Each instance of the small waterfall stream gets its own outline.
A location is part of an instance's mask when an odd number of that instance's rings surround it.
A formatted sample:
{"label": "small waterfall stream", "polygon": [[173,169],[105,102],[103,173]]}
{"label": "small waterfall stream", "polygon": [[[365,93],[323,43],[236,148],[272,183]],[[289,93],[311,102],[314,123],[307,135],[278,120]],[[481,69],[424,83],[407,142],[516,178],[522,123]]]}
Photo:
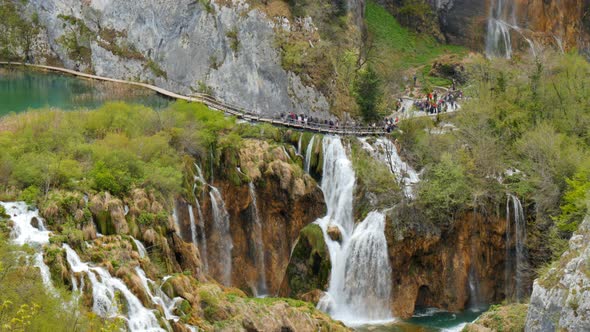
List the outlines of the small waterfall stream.
{"label": "small waterfall stream", "polygon": [[525,246],[526,238],[526,221],[523,208],[519,199],[514,195],[508,193],[506,209],[506,268],[505,272],[506,286],[506,296],[513,294],[515,301],[520,302],[524,297],[525,290],[523,289],[523,285],[527,272],[527,255]]}
{"label": "small waterfall stream", "polygon": [[304,169],[306,173],[309,173],[310,171],[311,158],[313,153],[315,137],[315,135],[313,135],[306,149],[306,153],[304,163]]}
{"label": "small waterfall stream", "polygon": [[140,256],[140,258],[145,258],[147,255],[147,251],[143,244],[138,240],[133,237],[131,237],[137,248],[137,250]]}
{"label": "small waterfall stream", "polygon": [[[179,317],[173,314],[173,310],[178,303],[182,301],[182,298],[178,297],[171,299],[162,291],[161,287],[156,288],[156,294],[154,295],[151,289],[151,285],[155,285],[155,282],[147,278],[145,272],[138,265],[135,269],[136,272],[141,281],[141,283],[145,290],[148,296],[152,302],[161,306],[164,312],[165,318],[168,320],[178,321]],[[165,282],[166,278],[162,281]]]}
{"label": "small waterfall stream", "polygon": [[199,237],[198,241],[200,254],[202,259],[204,272],[207,274],[209,273],[208,260],[207,245],[207,241],[205,229],[205,221],[200,202],[197,195],[196,191],[197,187],[196,182],[200,182],[206,188],[208,185],[203,175],[200,167],[195,163],[194,165],[197,173],[194,178],[195,183],[193,187],[193,192],[195,199],[195,205],[197,209],[198,217],[198,231]]}
{"label": "small waterfall stream", "polygon": [[528,44],[533,56],[537,57],[537,52],[534,41],[526,37],[522,29],[518,26],[516,10],[517,6],[516,0],[492,0],[488,19],[486,39],[485,38],[486,54],[489,57],[503,57],[507,59],[511,58],[513,53],[511,31],[518,33]]}
{"label": "small waterfall stream", "polygon": [[302,140],[303,134],[300,134],[298,141],[297,150],[297,155],[302,155]]}
{"label": "small waterfall stream", "polygon": [[[355,175],[351,163],[339,138],[325,136],[323,142],[324,157],[322,186],[328,211],[327,215],[315,222],[322,228],[329,251],[332,265],[328,290],[318,304],[318,308],[328,313],[336,319],[344,321],[347,325],[357,325],[369,322],[389,320],[392,318],[390,309],[391,277],[392,272],[389,262],[386,239],[384,235],[385,217],[381,212],[371,212],[364,221],[355,227],[352,210],[355,181]],[[328,227],[338,227],[342,236],[341,242],[332,240],[328,234]]]}
{"label": "small waterfall stream", "polygon": [[372,156],[389,167],[390,172],[393,173],[403,189],[405,196],[409,198],[414,198],[414,186],[420,182],[419,174],[408,164],[402,160],[394,143],[390,140],[386,138],[377,138],[374,143],[370,145],[366,138],[359,138],[360,141],[364,149],[369,152]]}
{"label": "small waterfall stream", "polygon": [[215,187],[209,185],[210,190],[209,193],[211,199],[214,229],[218,237],[218,241],[216,241],[215,252],[219,254],[219,258],[217,263],[219,267],[220,278],[222,283],[227,286],[231,285],[232,259],[231,254],[233,246],[230,228],[230,224],[229,215],[226,209],[224,201],[219,190]]}
{"label": "small waterfall stream", "polygon": [[264,243],[262,236],[262,227],[258,210],[256,190],[254,183],[250,181],[249,186],[249,191],[252,201],[252,206],[251,206],[253,226],[252,231],[253,232],[252,236],[256,247],[255,250],[255,262],[258,272],[258,280],[255,295],[256,297],[264,296],[268,293],[266,280],[265,257]]}
{"label": "small waterfall stream", "polygon": [[193,244],[198,249],[197,232],[195,218],[192,205],[188,204],[188,209],[190,224],[191,236],[191,240]]}
{"label": "small waterfall stream", "polygon": [[124,298],[126,305],[124,306],[127,310],[126,315],[127,324],[130,331],[166,331],[160,327],[157,317],[152,310],[145,308],[141,302],[128,288],[120,279],[112,277],[108,271],[101,267],[93,267],[83,262],[74,250],[66,244],[62,244],[65,250],[67,262],[74,273],[85,273],[88,277],[92,285],[93,305],[93,311],[103,317],[115,317],[119,316],[119,307],[117,297],[117,292]]}

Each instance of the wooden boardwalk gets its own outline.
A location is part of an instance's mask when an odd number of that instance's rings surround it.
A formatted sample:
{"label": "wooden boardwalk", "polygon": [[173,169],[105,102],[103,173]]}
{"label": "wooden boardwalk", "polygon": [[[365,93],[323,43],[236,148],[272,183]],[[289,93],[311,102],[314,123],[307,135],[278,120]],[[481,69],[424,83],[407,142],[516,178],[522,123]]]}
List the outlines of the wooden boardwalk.
{"label": "wooden boardwalk", "polygon": [[153,85],[144,83],[98,76],[64,68],[44,65],[30,64],[19,62],[6,62],[0,61],[0,65],[13,66],[21,66],[34,68],[63,73],[85,78],[90,79],[129,85],[140,87],[152,90],[159,94],[175,99],[202,103],[215,110],[221,111],[225,113],[247,121],[259,122],[325,134],[340,135],[365,136],[374,135],[383,135],[387,134],[386,129],[379,127],[348,127],[344,126],[336,127],[317,123],[307,124],[260,116],[260,115],[237,106],[226,103],[206,94],[196,94],[192,96],[186,96],[175,93]]}

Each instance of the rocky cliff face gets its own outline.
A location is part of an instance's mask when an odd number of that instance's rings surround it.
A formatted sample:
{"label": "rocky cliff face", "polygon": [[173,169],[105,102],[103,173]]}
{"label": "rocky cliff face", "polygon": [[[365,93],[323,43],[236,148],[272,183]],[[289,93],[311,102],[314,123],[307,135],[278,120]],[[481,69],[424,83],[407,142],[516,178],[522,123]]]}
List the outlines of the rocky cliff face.
{"label": "rocky cliff face", "polygon": [[[590,11],[590,3],[586,0],[548,1],[536,0],[530,1],[518,0],[504,1],[504,7],[514,6],[516,22],[521,32],[512,31],[515,48],[528,49],[529,45],[520,37],[520,33],[533,40],[541,46],[550,46],[556,49],[570,50],[576,48],[586,53],[590,48],[590,23],[588,19]],[[474,49],[480,50],[484,49],[488,17],[491,9],[499,0],[429,0],[430,5],[437,13],[440,29],[448,42],[467,46]],[[388,0],[384,2],[395,2],[395,0]]]}
{"label": "rocky cliff face", "polygon": [[[277,294],[288,264],[290,255],[301,230],[307,225],[325,213],[323,194],[314,179],[303,172],[298,164],[290,158],[280,146],[272,146],[264,141],[250,140],[245,142],[239,157],[240,170],[252,184],[247,181],[238,186],[227,180],[219,179],[210,183],[220,190],[228,212],[232,245],[231,254],[232,267],[231,284],[244,290],[249,293],[256,294],[257,284],[263,272],[268,294]],[[200,202],[204,219],[207,247],[212,248],[219,247],[227,238],[220,237],[212,231],[215,227],[211,199],[207,194]],[[184,239],[190,243],[190,219],[188,203],[181,201],[176,205]],[[215,270],[215,262],[220,260],[222,254],[212,249],[207,252],[211,275],[220,281],[219,272]],[[258,246],[262,246],[264,265],[264,271],[260,271],[257,254]],[[260,223],[261,241],[256,238],[256,212]],[[199,222],[199,214],[194,203],[192,205],[195,222]],[[257,197],[255,206],[253,194]],[[253,184],[254,193],[250,188]]]}
{"label": "rocky cliff face", "polygon": [[161,87],[186,95],[196,92],[209,93],[226,102],[266,115],[274,115],[291,111],[317,116],[329,110],[327,99],[313,87],[304,85],[299,77],[281,68],[281,56],[275,45],[276,31],[292,28],[287,18],[278,24],[261,11],[252,7],[245,1],[220,2],[212,1],[171,1],[51,0],[33,0],[28,2],[27,9],[30,15],[37,12],[42,32],[33,55],[36,62],[62,62],[67,68],[76,68],[109,77],[152,82]]}
{"label": "rocky cliff face", "polygon": [[457,219],[450,229],[442,230],[436,226],[430,227],[423,225],[405,225],[394,220],[387,224],[386,231],[393,274],[392,305],[394,314],[403,317],[411,316],[416,306],[436,307],[451,311],[455,311],[503,299],[504,274],[497,271],[504,271],[505,249],[505,221],[497,217],[469,213]]}
{"label": "rocky cliff face", "polygon": [[588,216],[570,240],[569,248],[551,268],[548,272],[535,281],[530,301],[526,322],[525,331],[586,331],[590,329],[590,222]]}

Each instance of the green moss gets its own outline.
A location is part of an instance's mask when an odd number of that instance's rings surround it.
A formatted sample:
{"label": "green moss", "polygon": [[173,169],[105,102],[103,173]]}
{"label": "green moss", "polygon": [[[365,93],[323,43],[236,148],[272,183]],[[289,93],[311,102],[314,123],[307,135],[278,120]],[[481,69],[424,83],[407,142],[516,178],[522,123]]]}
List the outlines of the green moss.
{"label": "green moss", "polygon": [[152,72],[156,77],[160,77],[165,79],[169,78],[167,76],[167,72],[162,69],[158,63],[151,59],[149,59],[144,66]]}
{"label": "green moss", "polygon": [[240,47],[240,42],[238,36],[238,32],[237,27],[234,27],[234,28],[226,33],[226,37],[227,37],[230,43],[230,47],[231,49],[234,53],[236,56],[238,52]]}
{"label": "green moss", "polygon": [[323,232],[319,226],[315,224],[309,224],[301,230],[297,243],[291,256],[291,260],[287,268],[286,277],[288,281],[290,292],[289,296],[295,297],[316,289],[324,289],[328,281],[331,268],[330,257],[324,239]]}

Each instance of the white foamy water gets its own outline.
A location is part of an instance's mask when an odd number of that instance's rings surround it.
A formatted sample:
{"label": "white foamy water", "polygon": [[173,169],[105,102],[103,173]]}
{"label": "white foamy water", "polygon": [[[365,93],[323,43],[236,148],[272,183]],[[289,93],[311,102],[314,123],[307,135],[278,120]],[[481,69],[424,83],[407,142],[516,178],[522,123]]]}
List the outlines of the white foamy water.
{"label": "white foamy water", "polygon": [[304,164],[304,169],[306,173],[309,173],[310,171],[311,157],[312,157],[315,139],[315,135],[313,135],[306,149],[306,154]]}
{"label": "white foamy water", "polygon": [[360,141],[364,149],[370,153],[373,157],[388,166],[389,170],[395,175],[403,190],[407,198],[414,198],[414,186],[421,181],[420,180],[418,173],[408,164],[402,160],[397,151],[395,144],[386,138],[377,138],[374,143],[370,145],[366,138],[359,138]]}
{"label": "white foamy water", "polygon": [[127,312],[123,313],[130,331],[166,331],[161,328],[153,311],[144,307],[140,300],[135,296],[121,280],[111,276],[108,271],[101,267],[93,267],[86,263],[82,262],[80,258],[74,250],[66,244],[62,244],[66,252],[66,257],[71,270],[76,273],[85,273],[91,282],[93,295],[93,311],[97,314],[103,317],[116,317],[120,315],[116,292],[120,293],[125,300]]}
{"label": "white foamy water", "polygon": [[131,237],[135,244],[137,248],[140,258],[145,258],[147,255],[147,251],[142,243],[138,240],[133,237]]}
{"label": "white foamy water", "polygon": [[209,185],[211,191],[209,191],[212,207],[213,221],[214,231],[218,237],[215,250],[218,252],[219,256],[218,264],[221,282],[228,287],[231,283],[232,261],[231,253],[233,246],[232,238],[231,236],[229,215],[226,209],[224,201],[219,190],[215,187]]}
{"label": "white foamy water", "polygon": [[[390,309],[391,281],[392,272],[389,263],[386,240],[384,235],[385,217],[381,212],[371,212],[364,221],[355,227],[353,216],[353,198],[355,182],[355,173],[339,138],[326,136],[323,141],[324,157],[322,187],[329,214],[315,222],[323,229],[325,241],[329,251],[332,265],[328,290],[318,303],[318,308],[328,313],[334,318],[342,321],[349,326],[381,323],[393,320]],[[326,232],[330,226],[337,226],[342,235],[342,242],[333,241]]]}
{"label": "white foamy water", "polygon": [[[39,215],[39,211],[36,209],[31,211],[25,202],[0,202],[0,203],[5,209],[7,214],[13,222],[14,225],[11,232],[11,237],[14,244],[21,245],[27,244],[40,246],[49,242],[49,238],[50,232],[46,230],[42,219]],[[34,218],[38,221],[38,228],[33,227],[31,223]]]}
{"label": "white foamy water", "polygon": [[250,182],[249,185],[249,193],[252,199],[252,207],[253,234],[252,234],[255,245],[255,262],[258,273],[258,280],[255,292],[255,296],[259,297],[267,295],[267,286],[265,273],[266,271],[265,267],[264,246],[262,235],[262,227],[258,210],[256,190],[254,183]]}
{"label": "white foamy water", "polygon": [[176,305],[182,301],[182,298],[178,297],[171,299],[164,293],[160,287],[155,289],[156,294],[153,293],[151,287],[155,285],[155,282],[149,279],[146,275],[144,270],[137,266],[135,269],[136,272],[141,281],[142,285],[146,291],[151,301],[156,304],[162,307],[166,319],[169,320],[178,321],[179,317],[173,314],[173,310],[175,309]]}

